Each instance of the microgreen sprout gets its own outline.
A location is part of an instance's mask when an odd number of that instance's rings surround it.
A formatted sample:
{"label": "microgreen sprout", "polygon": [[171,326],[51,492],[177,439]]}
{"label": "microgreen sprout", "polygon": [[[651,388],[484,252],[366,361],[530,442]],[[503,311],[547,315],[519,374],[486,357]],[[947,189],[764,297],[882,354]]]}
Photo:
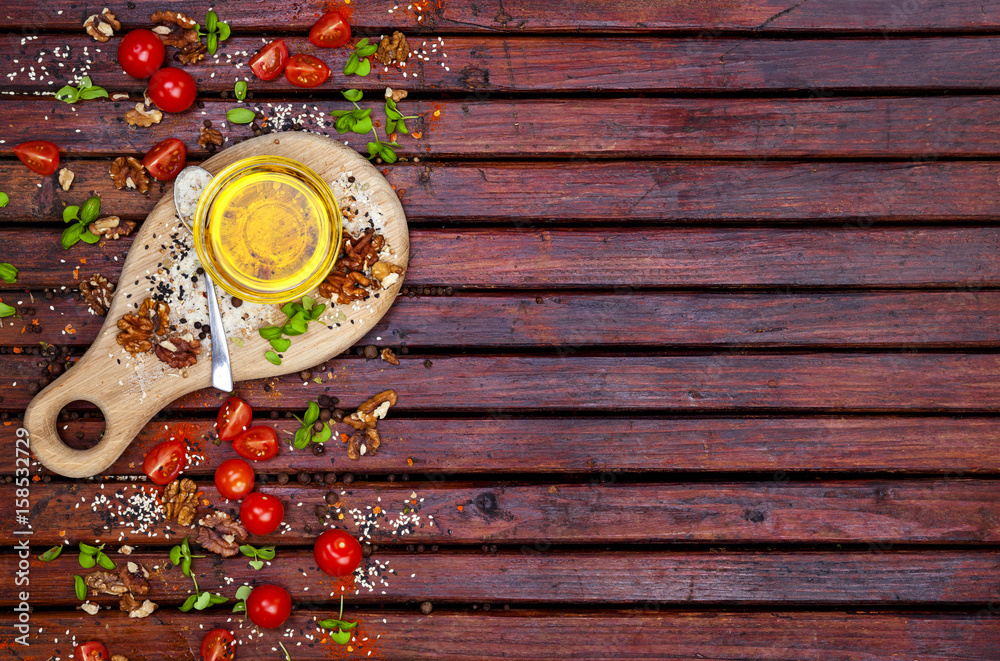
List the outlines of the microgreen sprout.
{"label": "microgreen sprout", "polygon": [[9,203],[9,197],[7,193],[0,191],[0,208],[6,207]]}
{"label": "microgreen sprout", "polygon": [[378,44],[369,44],[368,38],[362,38],[355,46],[349,57],[344,69],[344,75],[350,75],[367,76],[371,69],[371,63],[367,58],[374,54],[378,48]]}
{"label": "microgreen sprout", "polygon": [[330,113],[337,117],[335,128],[340,133],[344,133],[349,130],[359,134],[363,134],[371,131],[375,139],[367,143],[367,149],[370,155],[369,160],[380,156],[385,163],[395,163],[398,157],[393,149],[400,146],[395,142],[385,142],[380,140],[376,129],[370,119],[371,110],[362,110],[356,103],[362,99],[363,94],[361,90],[351,89],[342,92],[343,96],[355,106],[355,111],[334,111]]}
{"label": "microgreen sprout", "polygon": [[256,570],[260,570],[263,566],[265,560],[272,560],[275,556],[275,546],[261,547],[259,550],[251,545],[246,544],[239,547],[240,552],[245,556],[252,558],[248,563],[250,567]]}
{"label": "microgreen sprout", "polygon": [[293,441],[293,446],[297,449],[305,449],[311,443],[324,443],[331,438],[332,432],[328,422],[323,421],[321,430],[317,432],[314,428],[315,423],[319,420],[320,412],[320,408],[317,402],[310,402],[301,419],[293,414],[293,416],[300,424],[300,428],[296,431]]}
{"label": "microgreen sprout", "polygon": [[246,98],[248,90],[248,86],[246,81],[240,80],[235,83],[234,90],[234,94],[238,101],[242,101]]}
{"label": "microgreen sprout", "polygon": [[251,587],[247,585],[244,585],[237,589],[235,596],[237,602],[234,606],[232,612],[246,612],[246,600],[252,591]]}
{"label": "microgreen sprout", "polygon": [[188,537],[185,537],[181,544],[172,547],[169,553],[170,562],[181,567],[182,573],[191,578],[194,586],[194,593],[187,598],[179,608],[183,612],[188,612],[193,608],[197,610],[203,610],[212,605],[226,603],[229,598],[207,592],[201,592],[195,576],[191,570],[192,560],[196,558],[204,558],[205,556],[191,554]]}
{"label": "microgreen sprout", "polygon": [[80,566],[86,569],[92,568],[97,564],[107,570],[115,569],[115,564],[103,551],[105,544],[101,544],[98,548],[81,542],[79,545],[80,552],[79,557],[79,562]]}
{"label": "microgreen sprout", "polygon": [[214,56],[217,50],[219,42],[227,40],[231,33],[230,27],[225,23],[218,20],[217,14],[213,11],[209,10],[206,15],[204,33],[201,25],[195,26],[199,37],[206,37],[207,51]]}
{"label": "microgreen sprout", "polygon": [[0,277],[6,284],[11,284],[16,283],[18,271],[14,266],[8,263],[0,263]]}
{"label": "microgreen sprout", "polygon": [[410,133],[404,121],[410,119],[416,119],[420,116],[404,116],[396,107],[396,102],[391,98],[387,97],[385,100],[385,113],[387,118],[386,129],[386,133],[391,135],[397,128],[400,133],[406,134]]}
{"label": "microgreen sprout", "polygon": [[74,588],[76,597],[81,601],[85,601],[87,597],[87,587],[83,578],[78,575],[74,575]]}
{"label": "microgreen sprout", "polygon": [[337,619],[329,619],[317,621],[317,625],[326,629],[337,629],[329,635],[334,642],[344,646],[350,641],[352,634],[349,632],[357,626],[358,622],[347,622],[342,620],[344,600],[343,595],[341,595],[340,602],[340,610]]}
{"label": "microgreen sprout", "polygon": [[281,365],[281,354],[289,349],[291,341],[284,336],[294,336],[303,334],[307,331],[309,323],[317,320],[326,308],[325,304],[317,305],[315,300],[308,296],[304,296],[300,302],[289,302],[282,306],[281,310],[286,316],[285,324],[278,326],[270,326],[259,329],[260,336],[270,341],[273,350],[265,352],[265,357],[268,361],[276,365]]}
{"label": "microgreen sprout", "polygon": [[10,317],[16,315],[16,308],[0,302],[0,318]]}
{"label": "microgreen sprout", "polygon": [[243,107],[237,107],[228,110],[226,116],[228,121],[237,124],[251,124],[256,118],[256,113],[253,111]]}
{"label": "microgreen sprout", "polygon": [[89,244],[97,243],[101,238],[88,230],[90,224],[97,220],[100,211],[101,201],[99,196],[92,196],[84,203],[82,207],[74,205],[68,206],[63,210],[63,217],[64,223],[77,222],[64,230],[61,237],[61,244],[64,249],[68,249],[81,240]]}
{"label": "microgreen sprout", "polygon": [[289,653],[280,640],[278,643],[285,655],[285,657],[286,661],[292,661],[291,657]]}
{"label": "microgreen sprout", "polygon": [[98,98],[106,98],[110,95],[104,88],[93,84],[89,76],[85,76],[81,78],[78,86],[66,85],[56,92],[55,98],[68,104],[72,104],[81,99],[88,100]]}
{"label": "microgreen sprout", "polygon": [[59,557],[62,551],[63,547],[62,545],[58,545],[51,548],[40,555],[39,556],[39,560],[43,562],[48,562],[54,560]]}

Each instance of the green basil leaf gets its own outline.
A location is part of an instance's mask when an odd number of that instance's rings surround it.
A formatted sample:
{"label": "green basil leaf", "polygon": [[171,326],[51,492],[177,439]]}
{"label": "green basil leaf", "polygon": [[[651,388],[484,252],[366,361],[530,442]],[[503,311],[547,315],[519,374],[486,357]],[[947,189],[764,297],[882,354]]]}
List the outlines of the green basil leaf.
{"label": "green basil leaf", "polygon": [[356,50],[360,60],[360,58],[366,58],[372,55],[377,51],[378,45],[372,44],[358,49]]}
{"label": "green basil leaf", "polygon": [[308,406],[303,418],[305,426],[311,425],[318,420],[320,412],[320,408],[317,402],[311,401]]}
{"label": "green basil leaf", "polygon": [[287,324],[281,328],[284,335],[292,337],[295,336],[302,335],[304,331],[297,330],[290,325],[291,324]]}
{"label": "green basil leaf", "polygon": [[256,554],[261,558],[265,560],[272,560],[275,556],[276,550],[274,546],[261,547]]}
{"label": "green basil leaf", "polygon": [[0,192],[0,208],[6,207],[9,203],[9,195],[4,192]]}
{"label": "green basil leaf", "polygon": [[181,550],[180,546],[175,546],[170,549],[169,555],[169,559],[172,564],[176,566],[180,566],[181,554]]}
{"label": "green basil leaf", "polygon": [[182,541],[180,545],[182,554],[189,557],[190,555],[190,548],[189,544],[188,537],[185,537]]}
{"label": "green basil leaf", "polygon": [[387,120],[386,127],[386,132],[389,136],[394,132],[396,124],[396,120]]}
{"label": "green basil leaf", "polygon": [[402,114],[394,107],[390,106],[391,99],[386,101],[385,110],[386,116],[390,119],[398,120],[398,119],[402,118]]}
{"label": "green basil leaf", "polygon": [[91,78],[89,76],[83,76],[80,80],[79,87],[82,89],[91,88],[93,85]]}
{"label": "green basil leaf", "polygon": [[0,318],[4,318],[14,316],[16,313],[16,309],[4,303],[0,303]]}
{"label": "green basil leaf", "polygon": [[342,95],[349,101],[354,102],[360,101],[363,96],[363,92],[358,89],[350,89],[342,91]]}
{"label": "green basil leaf", "polygon": [[81,554],[79,557],[79,563],[82,568],[88,569],[93,568],[96,564],[96,560],[93,555],[85,554]]}
{"label": "green basil leaf", "polygon": [[337,119],[334,126],[336,131],[341,134],[342,134],[350,130],[354,124],[355,120],[350,114],[346,114]]}
{"label": "green basil leaf", "polygon": [[48,562],[53,560],[59,557],[62,551],[63,547],[62,545],[58,545],[51,548],[43,553],[39,556],[39,560],[43,562]]}
{"label": "green basil leaf", "polygon": [[279,338],[270,341],[270,345],[275,351],[279,353],[283,353],[287,351],[290,347],[291,341],[286,338]]}
{"label": "green basil leaf", "polygon": [[[16,282],[18,271],[14,266],[8,263],[0,263],[0,277],[6,284],[12,284]],[[58,548],[62,548],[60,545]]]}
{"label": "green basil leaf", "polygon": [[256,557],[256,551],[253,546],[249,545],[240,545],[239,548],[240,552],[244,555],[251,558]]}
{"label": "green basil leaf", "polygon": [[281,358],[273,351],[267,351],[265,354],[265,358],[270,362],[275,365],[281,365]]}
{"label": "green basil leaf", "polygon": [[295,434],[293,440],[293,447],[300,450],[305,448],[309,445],[311,434],[309,427],[301,427]]}
{"label": "green basil leaf", "polygon": [[281,337],[281,327],[277,326],[272,326],[259,329],[259,333],[262,338],[270,340],[276,339]]}
{"label": "green basil leaf", "polygon": [[330,638],[336,643],[341,645],[345,645],[350,642],[351,638],[351,632],[341,631],[339,630],[330,634]]}
{"label": "green basil leaf", "polygon": [[245,612],[246,606],[244,601],[240,601],[234,605],[232,612],[236,613],[239,612]]}
{"label": "green basil leaf", "polygon": [[206,20],[205,27],[208,32],[214,32],[217,30],[218,22],[218,16],[214,11],[210,10],[206,14]]}
{"label": "green basil leaf", "polygon": [[97,86],[96,86],[80,91],[80,99],[89,100],[97,98],[106,98],[110,96],[104,88]]}
{"label": "green basil leaf", "polygon": [[360,60],[356,70],[356,74],[360,76],[367,76],[371,70],[371,66],[370,61],[366,59]]}
{"label": "green basil leaf", "polygon": [[95,221],[98,217],[101,204],[101,200],[99,196],[92,196],[85,202],[80,211],[80,221],[83,223],[88,224]]}
{"label": "green basil leaf", "polygon": [[302,301],[302,306],[305,311],[309,311],[314,307],[315,303],[315,299],[308,296],[303,296]]}
{"label": "green basil leaf", "polygon": [[78,220],[78,213],[81,207],[74,205],[65,207],[62,215],[64,222],[68,223],[74,220]]}
{"label": "green basil leaf", "polygon": [[264,566],[264,562],[261,560],[253,560],[248,563],[250,567],[256,570],[260,570]]}
{"label": "green basil leaf", "polygon": [[317,320],[322,314],[325,310],[327,306],[324,303],[313,308],[310,315],[312,321]]}
{"label": "green basil leaf", "polygon": [[218,44],[218,34],[214,32],[207,34],[206,44],[208,52],[213,55],[217,52]]}
{"label": "green basil leaf", "polygon": [[361,38],[363,39],[359,40],[355,46],[356,50],[363,47],[367,46],[369,42],[368,38]]}
{"label": "green basil leaf", "polygon": [[55,98],[66,103],[71,104],[75,103],[80,98],[80,93],[78,89],[70,85],[66,85],[58,90],[56,93]]}
{"label": "green basil leaf", "polygon": [[211,593],[206,592],[199,595],[196,600],[193,607],[197,610],[203,610],[208,607],[211,603]]}
{"label": "green basil leaf", "polygon": [[221,595],[215,594],[210,594],[210,603],[214,605],[221,604],[228,602],[228,598]]}
{"label": "green basil leaf", "polygon": [[248,88],[246,81],[240,80],[235,83],[234,92],[235,95],[238,100],[242,101],[246,98],[247,94]]}
{"label": "green basil leaf", "polygon": [[324,443],[330,439],[332,433],[330,428],[328,424],[325,424],[320,432],[314,435],[312,440],[316,443]]}
{"label": "green basil leaf", "polygon": [[79,575],[75,575],[74,580],[75,586],[74,584],[75,593],[78,599],[82,601],[85,601],[87,597],[87,587],[83,578]]}
{"label": "green basil leaf", "polygon": [[218,26],[218,37],[220,42],[226,40],[230,37],[231,33],[231,29],[229,25],[225,23],[220,22]]}
{"label": "green basil leaf", "polygon": [[252,589],[249,585],[243,585],[237,589],[235,594],[235,598],[241,600],[245,600],[249,595]]}
{"label": "green basil leaf", "polygon": [[289,302],[285,304],[281,307],[282,313],[287,317],[291,317],[294,313],[294,306],[293,302]]}
{"label": "green basil leaf", "polygon": [[388,144],[382,143],[380,150],[380,155],[384,162],[391,164],[397,162],[397,156],[392,148]]}
{"label": "green basil leaf", "polygon": [[297,312],[289,321],[289,325],[300,334],[306,332],[307,328],[307,323],[303,312]]}
{"label": "green basil leaf", "polygon": [[369,159],[373,159],[378,155],[379,149],[379,141],[371,141],[367,143],[367,148],[369,155]]}
{"label": "green basil leaf", "polygon": [[342,117],[342,116],[350,114],[351,111],[345,110],[337,110],[331,112],[331,115],[338,118]]}
{"label": "green basil leaf", "polygon": [[187,612],[191,610],[194,605],[198,595],[190,595],[183,603],[178,609],[183,612]]}
{"label": "green basil leaf", "polygon": [[100,241],[101,239],[100,235],[96,235],[92,233],[88,229],[81,233],[80,239],[89,244],[94,244]]}
{"label": "green basil leaf", "polygon": [[372,129],[372,121],[368,116],[362,119],[357,121],[352,128],[352,131],[357,134],[362,135],[369,133]]}
{"label": "green basil leaf", "polygon": [[182,573],[190,578],[191,575],[191,569],[192,561],[190,557],[183,557],[181,563]]}
{"label": "green basil leaf", "polygon": [[405,120],[401,118],[398,123],[398,127],[399,131],[400,132],[404,134],[408,134],[408,129],[405,123]]}
{"label": "green basil leaf", "polygon": [[239,107],[228,110],[226,115],[228,120],[233,123],[240,124],[250,124],[256,119],[256,113],[246,108]]}
{"label": "green basil leaf", "polygon": [[97,561],[100,565],[102,567],[107,570],[111,570],[115,568],[115,563],[105,554],[102,552],[97,554]]}
{"label": "green basil leaf", "polygon": [[349,57],[344,69],[344,75],[350,75],[354,74],[357,70],[359,65],[359,61],[357,57],[356,53],[352,53]]}

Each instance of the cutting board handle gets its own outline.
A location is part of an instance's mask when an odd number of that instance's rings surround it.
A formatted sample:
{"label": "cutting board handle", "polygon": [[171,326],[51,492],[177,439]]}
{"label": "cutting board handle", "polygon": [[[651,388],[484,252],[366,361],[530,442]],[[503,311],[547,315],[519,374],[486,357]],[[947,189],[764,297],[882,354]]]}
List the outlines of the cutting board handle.
{"label": "cutting board handle", "polygon": [[[82,365],[83,359],[34,398],[25,413],[24,425],[29,431],[30,446],[36,457],[49,469],[63,476],[76,478],[96,475],[108,468],[125,450],[148,419],[149,412],[127,406],[116,381],[114,387],[97,379]],[[62,441],[57,431],[58,415],[64,406],[78,400],[91,402],[101,410],[105,420],[105,430],[102,440],[91,448],[84,450],[73,449]],[[113,403],[110,397],[118,397]]]}

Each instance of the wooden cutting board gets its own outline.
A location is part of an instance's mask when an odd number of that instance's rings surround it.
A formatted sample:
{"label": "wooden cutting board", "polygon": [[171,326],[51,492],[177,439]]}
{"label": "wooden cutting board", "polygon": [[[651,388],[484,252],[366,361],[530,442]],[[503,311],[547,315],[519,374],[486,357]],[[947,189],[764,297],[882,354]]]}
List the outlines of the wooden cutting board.
{"label": "wooden cutting board", "polygon": [[[142,246],[161,244],[152,235],[162,236],[168,230],[177,226],[171,185],[140,228],[125,262],[110,310],[96,340],[77,364],[36,396],[27,409],[24,422],[35,456],[49,469],[67,477],[85,477],[100,473],[115,461],[154,414],[182,395],[211,386],[211,341],[205,339],[197,364],[186,370],[183,378],[151,354],[137,361],[119,361],[109,356],[122,357],[122,347],[116,343],[117,321],[132,309],[132,303],[147,296],[145,273],[155,273],[161,254]],[[324,181],[333,181],[346,167],[361,184],[369,184],[367,192],[385,215],[384,237],[395,253],[390,261],[405,268],[409,253],[408,228],[402,206],[388,182],[366,159],[336,140],[308,133],[284,132],[254,138],[227,149],[205,161],[202,166],[214,174],[231,163],[250,156],[277,155],[295,159],[313,169]],[[235,381],[271,377],[301,371],[328,360],[352,346],[376,324],[393,302],[402,284],[402,277],[376,299],[370,296],[362,310],[352,311],[350,306],[340,306],[348,320],[330,330],[325,324],[313,323],[305,335],[295,337],[280,366],[271,364],[263,357],[270,344],[255,333],[240,346],[228,341]],[[104,415],[106,427],[102,441],[88,450],[75,450],[65,445],[57,435],[57,415],[66,404],[81,399],[97,405]]]}

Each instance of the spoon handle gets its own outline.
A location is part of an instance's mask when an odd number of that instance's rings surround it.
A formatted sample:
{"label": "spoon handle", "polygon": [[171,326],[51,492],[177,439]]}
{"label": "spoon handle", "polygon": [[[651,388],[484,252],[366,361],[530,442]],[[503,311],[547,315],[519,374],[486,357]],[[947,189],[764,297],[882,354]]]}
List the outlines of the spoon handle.
{"label": "spoon handle", "polygon": [[226,392],[233,392],[233,381],[231,364],[226,337],[217,298],[214,284],[211,278],[205,273],[211,332],[212,364],[212,386]]}

